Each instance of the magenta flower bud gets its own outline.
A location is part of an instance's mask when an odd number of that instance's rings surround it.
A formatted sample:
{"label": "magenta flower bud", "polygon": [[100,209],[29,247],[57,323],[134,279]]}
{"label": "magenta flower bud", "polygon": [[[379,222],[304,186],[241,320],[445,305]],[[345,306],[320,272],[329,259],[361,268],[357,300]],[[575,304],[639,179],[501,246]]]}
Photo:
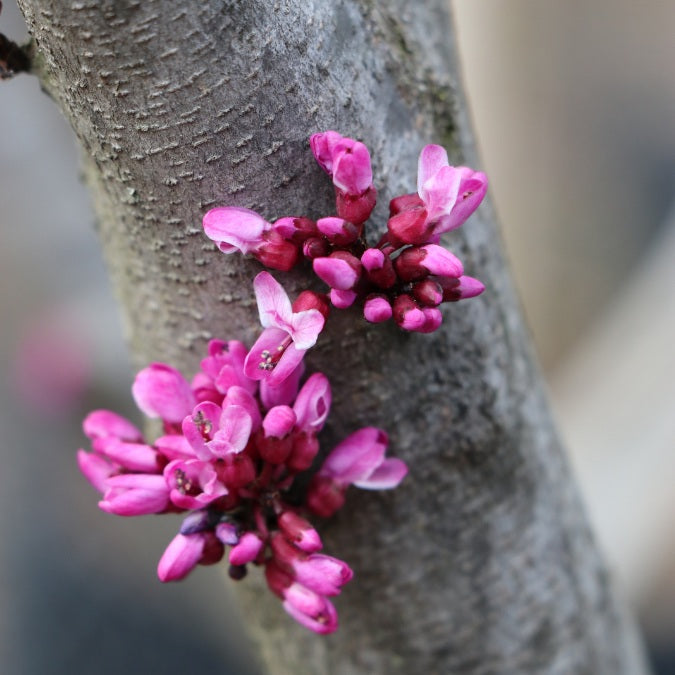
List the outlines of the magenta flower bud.
{"label": "magenta flower bud", "polygon": [[278,517],[278,524],[285,537],[301,550],[308,553],[316,552],[322,548],[322,543],[318,533],[307,520],[303,518],[293,511],[285,511]]}
{"label": "magenta flower bud", "polygon": [[411,193],[409,194],[401,195],[392,199],[389,204],[390,214],[390,218],[401,212],[411,210],[420,207],[424,207],[424,203],[417,193]]}
{"label": "magenta flower bud", "polygon": [[293,408],[297,418],[296,423],[297,429],[310,433],[317,433],[323,428],[329,412],[332,400],[330,384],[327,377],[320,373],[314,373],[307,380],[297,395]]}
{"label": "magenta flower bud", "polygon": [[361,234],[362,228],[342,218],[334,217],[327,217],[318,220],[316,224],[318,229],[328,240],[333,246],[347,246],[357,240]]}
{"label": "magenta flower bud", "polygon": [[336,188],[336,209],[338,216],[360,228],[362,231],[362,226],[369,218],[376,204],[377,194],[376,189],[371,185],[366,191],[359,195],[349,194]]}
{"label": "magenta flower bud", "polygon": [[442,323],[442,315],[440,310],[435,307],[423,307],[422,311],[425,317],[425,321],[421,327],[417,329],[417,332],[424,333],[431,333],[438,329]]}
{"label": "magenta flower bud", "polygon": [[105,410],[95,410],[88,414],[83,422],[83,429],[88,438],[93,439],[104,437],[115,437],[121,440],[126,441],[137,442],[142,441],[143,436],[140,430],[133,424],[125,418],[111,411]]}
{"label": "magenta flower bud", "polygon": [[307,470],[312,464],[318,452],[320,447],[318,439],[313,434],[301,433],[293,436],[293,444],[291,452],[286,461],[286,465],[290,470],[298,472]]}
{"label": "magenta flower bud", "polygon": [[401,280],[405,282],[420,280],[431,274],[443,277],[452,277],[457,278],[463,274],[463,267],[461,261],[449,251],[440,246],[433,244],[429,244],[419,247],[411,247],[403,251],[394,262],[395,269]]}
{"label": "magenta flower bud", "polygon": [[239,542],[239,530],[235,524],[228,522],[222,522],[215,526],[215,535],[223,544],[233,546]]}
{"label": "magenta flower bud", "polygon": [[270,409],[263,420],[262,425],[266,437],[282,438],[288,435],[295,425],[296,421],[296,415],[291,407],[284,405],[279,405]]}
{"label": "magenta flower bud", "polygon": [[427,279],[414,284],[412,288],[413,297],[422,305],[428,307],[435,307],[443,301],[443,289],[439,283],[431,279]]}
{"label": "magenta flower bud", "polygon": [[224,457],[218,467],[217,473],[220,481],[226,485],[228,489],[234,490],[245,486],[255,480],[256,474],[256,470],[252,460],[248,455],[243,454],[231,454]]}
{"label": "magenta flower bud", "polygon": [[132,394],[139,408],[149,417],[159,417],[166,422],[173,423],[180,423],[192,410],[196,404],[196,400],[189,384],[179,371],[163,363],[153,363],[137,374],[132,387]]}
{"label": "magenta flower bud", "polygon": [[356,299],[357,295],[354,291],[348,290],[331,289],[329,296],[332,304],[339,309],[345,309],[351,306]]}
{"label": "magenta flower bud", "polygon": [[407,294],[402,294],[395,299],[393,305],[393,317],[398,326],[405,330],[412,331],[417,331],[424,325],[426,318],[423,312],[417,305],[411,296]]}
{"label": "magenta flower bud", "polygon": [[397,279],[391,258],[379,249],[373,248],[365,250],[361,257],[361,262],[370,281],[371,281],[381,288],[389,288],[396,283]]}
{"label": "magenta flower bud", "polygon": [[345,501],[345,493],[346,486],[341,486],[329,476],[323,476],[315,475],[312,479],[308,489],[306,502],[308,507],[312,512],[321,517],[327,518],[331,516],[343,506]]}
{"label": "magenta flower bud", "polygon": [[459,185],[457,199],[447,219],[443,219],[442,224],[443,231],[449,231],[462,225],[476,209],[483,199],[487,191],[488,183],[486,175],[481,172],[477,172],[467,167],[457,167],[461,177]]}
{"label": "magenta flower bud", "polygon": [[101,509],[109,513],[122,516],[130,516],[160,513],[169,506],[169,489],[163,475],[129,474],[122,474],[108,478],[106,482],[107,488],[99,505]]}
{"label": "magenta flower bud", "polygon": [[[283,604],[284,610],[301,625],[318,634],[329,634],[335,632],[338,627],[338,618],[336,610],[330,601],[326,598],[314,593],[298,584],[294,584]],[[300,589],[304,589],[301,596],[296,592]],[[311,594],[311,601],[306,597]],[[308,611],[308,603],[312,608]]]}
{"label": "magenta flower bud", "polygon": [[477,296],[481,294],[485,289],[484,284],[478,280],[467,276],[461,276],[456,279],[450,278],[438,279],[443,289],[443,302],[453,302]]}
{"label": "magenta flower bud", "polygon": [[309,138],[311,150],[317,162],[326,173],[332,176],[335,150],[336,146],[344,139],[341,135],[334,131],[326,131],[326,132],[314,134]]}
{"label": "magenta flower bud", "polygon": [[229,557],[230,564],[237,566],[244,565],[254,561],[264,546],[263,540],[256,534],[250,531],[243,534],[240,538],[238,543],[230,550]]}
{"label": "magenta flower bud", "polygon": [[386,321],[391,317],[393,312],[391,304],[384,296],[378,295],[369,295],[366,299],[364,305],[364,316],[366,320],[372,323],[378,323]]}
{"label": "magenta flower bud", "polygon": [[157,572],[159,579],[163,582],[176,581],[185,578],[200,561],[205,545],[205,538],[201,533],[187,535],[177,534],[168,545],[158,564]]}
{"label": "magenta flower bud", "polygon": [[418,206],[398,213],[390,218],[387,223],[387,227],[391,237],[395,243],[402,244],[422,244],[428,241],[433,228],[428,222],[428,215],[427,211],[424,207]]}
{"label": "magenta flower bud", "polygon": [[329,596],[339,595],[341,587],[353,578],[353,572],[345,562],[328,555],[314,553],[305,558],[296,559],[293,563],[294,576],[297,582],[319,594]]}
{"label": "magenta flower bud", "polygon": [[299,246],[285,239],[275,231],[271,231],[265,235],[263,243],[258,246],[252,253],[264,266],[281,271],[288,271],[294,267],[298,260],[299,256]]}
{"label": "magenta flower bud", "polygon": [[305,217],[285,217],[273,222],[272,229],[284,239],[288,240],[295,244],[301,244],[311,237],[316,237],[317,233],[316,223],[310,219]]}
{"label": "magenta flower bud", "polygon": [[362,267],[360,262],[357,258],[346,251],[336,251],[327,257],[321,258],[317,258],[313,260],[313,269],[318,276],[332,288],[339,290],[349,290],[353,289],[360,277]]}
{"label": "magenta flower bud", "polygon": [[292,304],[292,310],[295,313],[311,309],[315,309],[321,312],[321,313],[327,321],[330,312],[330,308],[327,296],[323,293],[318,293],[310,290],[306,290],[301,292]]}
{"label": "magenta flower bud", "polygon": [[368,149],[363,143],[344,137],[341,142],[334,148],[332,171],[333,183],[338,190],[349,195],[360,196],[372,186],[372,173],[370,155]]}
{"label": "magenta flower bud", "polygon": [[276,532],[270,539],[270,543],[274,559],[281,568],[293,575],[294,566],[297,560],[306,558],[307,554],[291,543],[279,532]]}
{"label": "magenta flower bud", "polygon": [[107,490],[107,479],[111,477],[117,470],[112,464],[96,454],[87,452],[81,449],[77,453],[77,460],[80,470],[92,486],[102,494]]}
{"label": "magenta flower bud", "polygon": [[244,254],[255,252],[262,243],[264,234],[271,229],[272,225],[255,212],[244,208],[228,206],[215,208],[208,211],[203,218],[203,226],[206,236],[216,242],[221,251],[228,253],[239,251]]}
{"label": "magenta flower bud", "polygon": [[312,260],[316,258],[325,257],[330,252],[330,246],[327,240],[323,237],[310,237],[303,243],[302,252],[304,257]]}

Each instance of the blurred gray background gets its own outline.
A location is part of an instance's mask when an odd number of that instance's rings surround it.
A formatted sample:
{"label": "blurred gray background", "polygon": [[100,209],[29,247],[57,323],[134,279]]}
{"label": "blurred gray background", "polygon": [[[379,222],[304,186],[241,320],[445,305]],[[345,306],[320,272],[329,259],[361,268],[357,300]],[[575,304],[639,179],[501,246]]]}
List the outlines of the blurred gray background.
{"label": "blurred gray background", "polygon": [[[537,0],[454,0],[466,81],[484,163],[514,271],[560,423],[600,539],[623,590],[641,619],[658,673],[674,673],[675,597],[675,348],[675,40],[675,2],[556,2]],[[0,662],[6,674],[245,672],[232,646],[241,644],[241,634],[219,568],[202,568],[180,585],[162,585],[155,579],[156,562],[178,524],[170,518],[120,519],[98,511],[96,494],[78,473],[73,452],[85,443],[79,424],[87,410],[105,406],[134,416],[128,393],[132,378],[117,312],[105,275],[86,193],[79,181],[77,151],[67,125],[33,78],[25,76],[0,84],[0,411],[2,467],[0,474]],[[0,31],[19,42],[26,35],[17,8],[8,0],[0,17]]]}

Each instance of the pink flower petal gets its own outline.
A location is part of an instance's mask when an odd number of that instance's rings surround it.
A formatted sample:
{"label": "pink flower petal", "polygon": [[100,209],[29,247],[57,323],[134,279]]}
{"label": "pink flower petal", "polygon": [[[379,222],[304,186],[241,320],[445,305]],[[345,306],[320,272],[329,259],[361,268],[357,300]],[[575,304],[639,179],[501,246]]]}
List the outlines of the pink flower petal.
{"label": "pink flower petal", "polygon": [[382,462],[385,454],[388,441],[387,436],[384,431],[370,426],[356,431],[343,441],[329,454],[319,472],[319,476],[328,476],[340,483],[345,485],[361,480],[367,479]]}
{"label": "pink flower petal", "polygon": [[395,458],[388,458],[383,461],[366,479],[353,482],[356,487],[364,489],[376,490],[391,489],[396,488],[408,472],[408,467],[402,460]]}
{"label": "pink flower petal", "polygon": [[153,363],[138,373],[132,387],[132,394],[139,408],[149,417],[159,417],[170,423],[180,423],[192,410],[196,404],[196,400],[189,384],[178,370],[162,363]]}
{"label": "pink flower petal", "polygon": [[318,433],[323,427],[329,413],[332,399],[329,379],[321,373],[314,373],[307,380],[298,394],[293,407],[297,417],[296,425],[298,429],[310,433]]}
{"label": "pink flower petal", "polygon": [[111,463],[98,455],[80,449],[77,453],[78,466],[85,477],[95,489],[101,493],[105,492],[107,488],[107,480],[115,473],[116,469]]}
{"label": "pink flower petal", "polygon": [[325,324],[325,318],[319,310],[315,309],[310,309],[294,313],[291,321],[291,335],[294,344],[297,349],[303,351],[308,349],[315,345],[319,335]]}
{"label": "pink flower petal", "polygon": [[446,150],[442,146],[430,144],[424,147],[420,154],[418,164],[418,194],[425,201],[423,194],[425,183],[436,175],[441,168],[449,164]]}
{"label": "pink flower petal", "polygon": [[109,410],[95,410],[88,414],[83,422],[83,429],[85,434],[91,439],[108,436],[116,437],[121,440],[132,441],[141,441],[143,437],[142,432],[133,424],[125,418]]}
{"label": "pink flower petal", "polygon": [[265,328],[272,327],[283,328],[291,322],[292,308],[291,303],[283,287],[267,272],[261,272],[254,278],[254,288],[256,296],[261,324]]}
{"label": "pink flower petal", "polygon": [[262,243],[262,237],[265,231],[271,228],[271,224],[266,221],[258,214],[251,210],[243,208],[231,207],[220,207],[209,210],[203,218],[203,226],[205,234],[211,239],[219,244],[219,248],[226,253],[231,253],[237,250],[245,254],[256,250]]}

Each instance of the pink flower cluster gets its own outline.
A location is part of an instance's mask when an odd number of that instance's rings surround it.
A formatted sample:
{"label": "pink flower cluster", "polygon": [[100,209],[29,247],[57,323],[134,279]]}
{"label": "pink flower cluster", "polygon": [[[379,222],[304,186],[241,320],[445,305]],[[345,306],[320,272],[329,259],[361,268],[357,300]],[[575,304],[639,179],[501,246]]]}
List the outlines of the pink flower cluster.
{"label": "pink flower cluster", "polygon": [[331,407],[331,387],[325,375],[315,372],[301,385],[304,351],[313,345],[325,319],[317,308],[294,309],[280,285],[265,271],[255,279],[260,316],[265,330],[249,352],[241,342],[212,340],[198,373],[189,383],[177,369],[155,362],[137,374],[131,391],[140,411],[163,422],[163,435],[150,443],[133,423],[111,411],[97,410],[88,415],[83,425],[93,450],[77,452],[81,472],[102,495],[99,505],[104,511],[121,516],[167,513],[185,513],[181,527],[159,560],[158,576],[163,582],[183,579],[195,566],[214,564],[227,555],[232,579],[244,578],[249,564],[263,566],[268,587],[282,599],[285,610],[302,625],[322,635],[337,629],[337,615],[331,599],[354,574],[344,561],[321,553],[322,539],[306,518],[306,512],[327,518],[343,505],[345,492],[350,485],[371,489],[394,489],[408,472],[402,460],[386,458],[387,436],[381,429],[365,428],[355,432],[328,454],[300,500],[295,478],[312,466],[320,451],[318,437]]}
{"label": "pink flower cluster", "polygon": [[329,297],[333,307],[346,308],[358,301],[362,304],[364,318],[377,324],[392,318],[405,331],[432,332],[440,326],[442,318],[439,304],[478,296],[485,289],[481,281],[465,275],[461,260],[439,244],[441,235],[462,225],[480,204],[487,190],[487,176],[468,168],[449,166],[447,152],[438,145],[426,145],[419,158],[417,193],[402,195],[391,200],[387,231],[374,247],[366,243],[364,228],[376,203],[369,151],[364,144],[328,130],[310,137],[310,146],[319,165],[332,179],[336,197],[336,213],[315,221],[305,217],[283,217],[271,223],[251,210],[232,206],[215,208],[207,212],[203,220],[204,231],[225,254],[237,251],[251,254],[267,267],[283,271],[291,270],[303,257],[311,260],[314,272],[330,287]]}

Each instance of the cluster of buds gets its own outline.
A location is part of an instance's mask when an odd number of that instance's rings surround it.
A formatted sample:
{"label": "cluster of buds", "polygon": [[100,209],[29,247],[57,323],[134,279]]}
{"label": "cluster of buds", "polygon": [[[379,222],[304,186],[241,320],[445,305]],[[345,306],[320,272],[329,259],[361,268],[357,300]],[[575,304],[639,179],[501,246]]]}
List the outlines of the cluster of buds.
{"label": "cluster of buds", "polygon": [[182,526],[159,560],[158,576],[163,582],[182,579],[198,565],[215,564],[227,555],[230,577],[242,580],[250,564],[264,567],[268,587],[282,599],[284,608],[300,624],[322,635],[337,629],[337,615],[331,600],[352,577],[351,568],[340,559],[320,553],[323,542],[307,518],[310,513],[326,518],[342,506],[346,489],[352,484],[365,489],[388,489],[396,487],[408,471],[402,460],[386,458],[387,436],[381,429],[367,428],[355,432],[328,454],[303,495],[298,493],[296,477],[314,464],[320,449],[318,437],[332,406],[329,380],[321,373],[311,374],[302,385],[304,351],[313,345],[325,319],[317,308],[294,308],[281,286],[265,271],[254,280],[264,332],[250,351],[240,342],[212,340],[198,373],[189,383],[179,371],[166,364],[154,363],[137,374],[131,390],[137,405],[146,416],[161,419],[163,434],[150,443],[133,423],[111,411],[95,410],[84,421],[84,432],[91,441],[92,451],[78,451],[79,469],[102,496],[99,505],[104,511],[123,516],[184,512]]}
{"label": "cluster of buds", "polygon": [[418,170],[418,192],[399,196],[391,200],[387,231],[373,247],[367,244],[364,229],[376,202],[369,151],[364,144],[331,131],[311,136],[310,146],[319,165],[332,178],[336,199],[336,214],[313,221],[306,217],[283,217],[271,223],[253,211],[237,207],[218,207],[207,212],[203,220],[204,231],[225,254],[237,251],[251,254],[267,267],[287,272],[304,258],[311,260],[314,273],[330,287],[329,298],[333,306],[345,309],[358,301],[363,307],[364,318],[377,324],[391,318],[405,331],[432,332],[440,326],[442,318],[439,304],[478,296],[484,289],[484,284],[465,274],[461,260],[439,244],[441,235],[462,225],[480,204],[487,190],[486,175],[468,168],[449,166],[446,150],[436,145],[428,145],[421,151]]}

